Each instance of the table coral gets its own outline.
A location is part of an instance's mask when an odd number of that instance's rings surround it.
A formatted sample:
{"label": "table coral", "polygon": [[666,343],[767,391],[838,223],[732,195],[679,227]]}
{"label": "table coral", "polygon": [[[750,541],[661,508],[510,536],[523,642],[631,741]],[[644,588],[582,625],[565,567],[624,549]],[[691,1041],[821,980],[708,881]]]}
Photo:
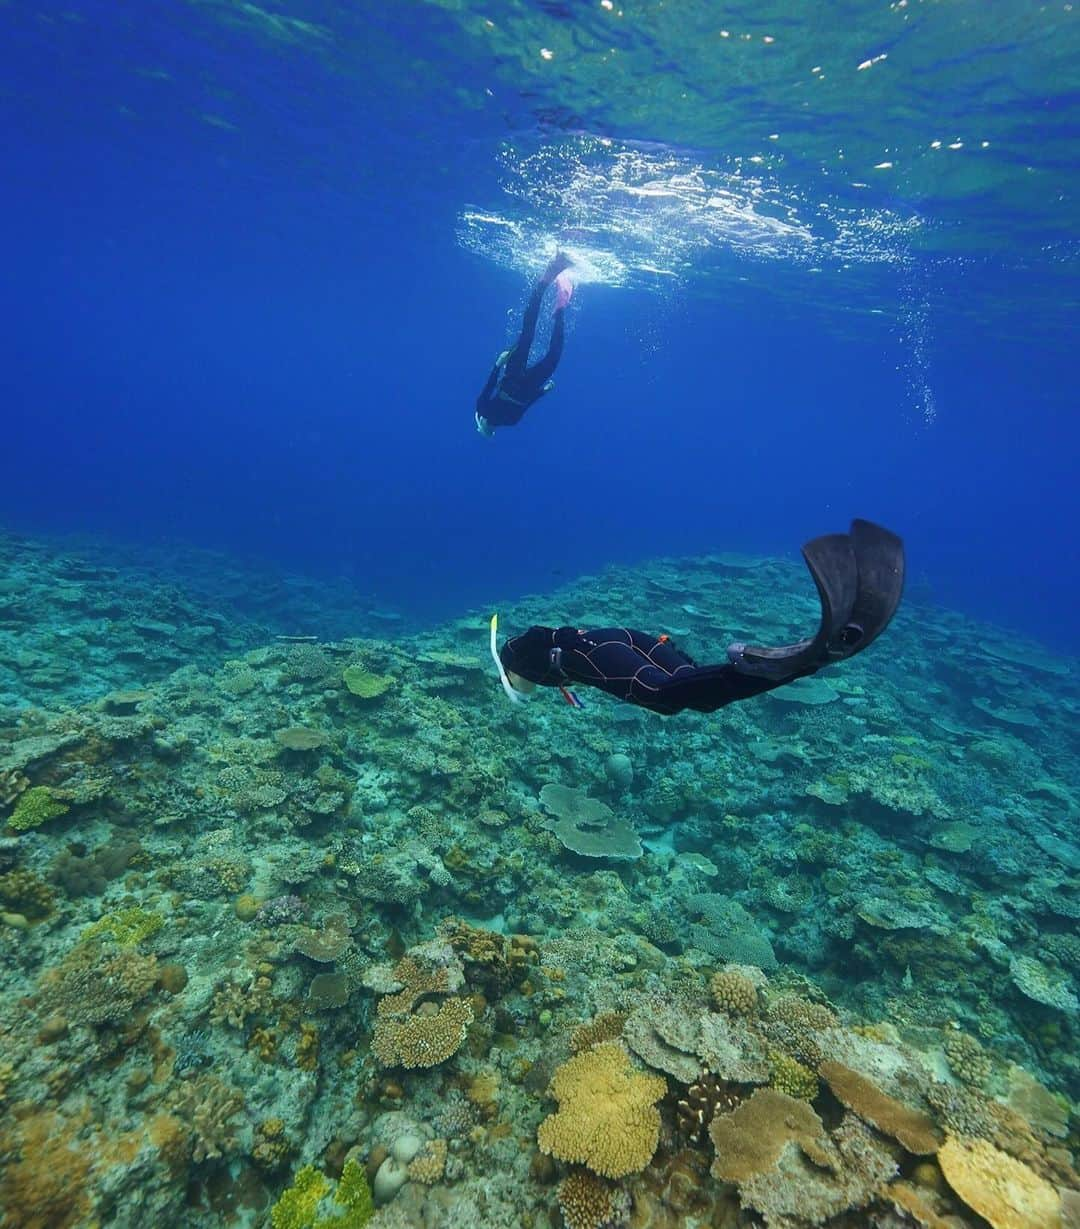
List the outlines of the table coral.
{"label": "table coral", "polygon": [[949,1184],[965,1203],[995,1229],[1056,1229],[1061,1223],[1061,1199],[1054,1187],[1036,1174],[1026,1165],[984,1141],[949,1137],[938,1153],[938,1161]]}
{"label": "table coral", "polygon": [[751,1097],[732,1112],[715,1117],[709,1131],[717,1153],[710,1172],[720,1180],[740,1183],[772,1169],[788,1143],[796,1143],[815,1164],[828,1169],[833,1164],[821,1120],[808,1103],[772,1089],[763,1088],[755,1091]]}
{"label": "table coral", "polygon": [[646,1166],[657,1148],[661,1118],[655,1104],[668,1090],[664,1078],[635,1071],[625,1048],[616,1042],[604,1042],[578,1054],[556,1070],[548,1092],[561,1104],[557,1112],[545,1119],[538,1128],[537,1141],[541,1151],[568,1162],[584,1165],[604,1177],[615,1178],[639,1171]]}
{"label": "table coral", "polygon": [[819,1072],[839,1101],[865,1121],[883,1133],[895,1139],[908,1151],[916,1155],[931,1155],[938,1150],[941,1140],[932,1121],[927,1115],[900,1102],[884,1093],[865,1077],[837,1062],[827,1061],[822,1063]]}

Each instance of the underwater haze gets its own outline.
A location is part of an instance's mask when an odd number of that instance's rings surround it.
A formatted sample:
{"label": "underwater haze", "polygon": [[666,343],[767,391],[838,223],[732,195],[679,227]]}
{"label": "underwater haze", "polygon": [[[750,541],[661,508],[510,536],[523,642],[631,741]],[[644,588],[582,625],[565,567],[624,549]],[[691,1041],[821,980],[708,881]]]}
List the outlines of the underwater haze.
{"label": "underwater haze", "polygon": [[[1080,572],[1076,337],[1080,296],[1080,7],[1010,0],[843,0],[804,6],[769,0],[154,0],[0,0],[0,401],[0,1228],[164,1226],[374,1229],[750,1229],[1066,1229],[1080,1218],[1080,838]],[[904,539],[907,585],[898,615],[865,654],[721,710],[661,716],[587,688],[502,694],[488,626],[633,627],[711,663],[733,642],[784,646],[814,633],[819,604],[798,547],[856,518],[886,526]],[[554,387],[513,426],[477,432],[477,397],[498,355],[514,345],[533,284],[558,251],[568,254],[574,288]],[[535,358],[554,326],[545,302]]]}

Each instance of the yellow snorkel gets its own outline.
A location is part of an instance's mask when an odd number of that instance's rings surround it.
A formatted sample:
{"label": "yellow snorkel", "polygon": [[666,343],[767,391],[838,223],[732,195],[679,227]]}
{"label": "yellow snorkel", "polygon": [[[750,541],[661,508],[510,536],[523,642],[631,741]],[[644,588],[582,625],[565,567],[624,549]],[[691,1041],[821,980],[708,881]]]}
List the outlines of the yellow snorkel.
{"label": "yellow snorkel", "polygon": [[498,652],[497,640],[498,624],[498,616],[497,612],[491,616],[490,625],[490,652],[498,671],[503,690],[512,702],[519,704],[524,702],[524,697],[516,691],[510,682]]}

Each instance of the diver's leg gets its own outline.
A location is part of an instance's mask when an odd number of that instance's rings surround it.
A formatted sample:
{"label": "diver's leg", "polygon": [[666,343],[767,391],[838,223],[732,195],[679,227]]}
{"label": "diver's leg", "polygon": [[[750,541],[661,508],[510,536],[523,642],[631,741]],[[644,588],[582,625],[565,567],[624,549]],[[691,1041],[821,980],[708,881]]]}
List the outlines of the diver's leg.
{"label": "diver's leg", "polygon": [[546,290],[563,272],[571,263],[568,257],[561,253],[557,253],[535,284],[524,313],[521,331],[507,362],[506,372],[507,376],[516,379],[524,375],[535,334],[540,310]]}
{"label": "diver's leg", "polygon": [[552,376],[561,358],[564,344],[565,320],[565,310],[555,310],[551,338],[547,352],[543,359],[528,369],[526,373],[530,381],[542,386]]}

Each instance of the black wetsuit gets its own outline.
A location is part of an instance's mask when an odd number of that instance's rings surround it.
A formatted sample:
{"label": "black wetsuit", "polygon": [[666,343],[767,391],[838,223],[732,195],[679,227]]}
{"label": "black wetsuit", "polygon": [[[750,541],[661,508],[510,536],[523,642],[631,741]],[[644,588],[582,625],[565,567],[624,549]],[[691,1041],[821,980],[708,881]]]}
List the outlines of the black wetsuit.
{"label": "black wetsuit", "polygon": [[525,312],[521,334],[504,363],[496,362],[476,403],[476,413],[494,428],[518,424],[528,408],[549,390],[551,377],[561,357],[564,341],[564,309],[555,309],[549,349],[543,359],[529,367],[528,362],[544,294],[553,279],[541,278],[534,288]]}
{"label": "black wetsuit", "polygon": [[520,636],[508,639],[500,655],[505,668],[541,686],[589,685],[620,699],[663,715],[671,715],[687,709],[706,713],[777,687],[791,679],[772,680],[740,674],[733,664],[699,666],[667,639],[626,628],[581,629],[534,626]]}

